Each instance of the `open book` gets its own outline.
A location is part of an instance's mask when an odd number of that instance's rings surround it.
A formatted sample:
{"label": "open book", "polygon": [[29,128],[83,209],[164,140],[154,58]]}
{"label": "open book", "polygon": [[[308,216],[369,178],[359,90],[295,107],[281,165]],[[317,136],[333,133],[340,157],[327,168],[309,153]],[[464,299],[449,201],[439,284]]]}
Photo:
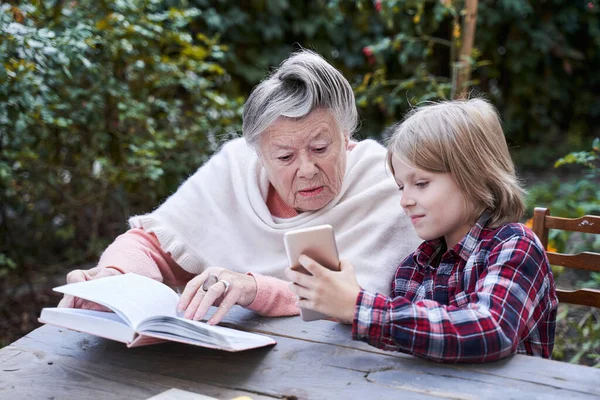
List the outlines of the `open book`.
{"label": "open book", "polygon": [[55,291],[85,299],[102,305],[114,311],[114,313],[68,308],[44,308],[39,319],[40,322],[75,330],[126,343],[128,347],[134,347],[151,344],[167,340],[233,352],[276,344],[273,339],[264,336],[178,317],[176,311],[179,295],[169,287],[155,280],[131,273],[64,285],[53,289]]}

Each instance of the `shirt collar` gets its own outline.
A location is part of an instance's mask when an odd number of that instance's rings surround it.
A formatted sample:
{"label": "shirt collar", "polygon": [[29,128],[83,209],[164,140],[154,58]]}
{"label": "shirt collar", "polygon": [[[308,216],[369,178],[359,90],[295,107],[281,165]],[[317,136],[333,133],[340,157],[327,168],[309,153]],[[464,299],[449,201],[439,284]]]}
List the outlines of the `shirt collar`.
{"label": "shirt collar", "polygon": [[490,211],[484,211],[480,216],[476,223],[457,245],[455,245],[453,249],[463,260],[467,261],[477,247],[479,243],[483,237],[483,232],[491,216]]}
{"label": "shirt collar", "polygon": [[[476,248],[482,238],[482,234],[491,215],[488,211],[484,211],[478,219],[476,223],[463,238],[460,242],[455,245],[451,250],[464,260],[467,261]],[[414,254],[413,258],[416,263],[422,266],[432,266],[433,262],[441,251],[445,250],[445,244],[442,238],[439,238],[423,242],[417,249]]]}

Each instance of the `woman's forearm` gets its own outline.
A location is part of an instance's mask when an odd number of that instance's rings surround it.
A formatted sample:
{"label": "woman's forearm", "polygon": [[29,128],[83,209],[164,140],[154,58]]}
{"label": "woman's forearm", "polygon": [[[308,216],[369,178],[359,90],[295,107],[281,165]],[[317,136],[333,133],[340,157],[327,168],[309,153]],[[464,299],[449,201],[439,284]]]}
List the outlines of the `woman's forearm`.
{"label": "woman's forearm", "polygon": [[171,286],[183,286],[195,276],[187,272],[180,267],[173,259],[170,254],[164,251],[161,247],[155,235],[142,229],[131,229],[126,232],[115,239],[113,243],[107,247],[100,259],[98,265],[99,268],[108,268],[116,270],[122,273],[136,273],[140,275],[146,276]]}

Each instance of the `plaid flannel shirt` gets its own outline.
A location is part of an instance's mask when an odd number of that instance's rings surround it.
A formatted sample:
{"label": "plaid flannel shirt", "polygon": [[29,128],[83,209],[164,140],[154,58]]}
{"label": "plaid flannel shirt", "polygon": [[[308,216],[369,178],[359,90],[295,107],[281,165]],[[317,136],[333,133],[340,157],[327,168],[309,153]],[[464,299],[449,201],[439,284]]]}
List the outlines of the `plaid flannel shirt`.
{"label": "plaid flannel shirt", "polygon": [[[438,361],[453,362],[483,362],[495,360],[517,353],[550,358],[554,343],[555,322],[558,302],[552,273],[542,245],[532,231],[522,224],[510,223],[495,229],[484,228],[489,216],[485,213],[464,238],[454,247],[440,256],[444,248],[442,239],[426,241],[398,267],[392,286],[393,298],[361,290],[356,303],[352,338],[386,350],[395,350]],[[437,266],[432,264],[439,259]]]}

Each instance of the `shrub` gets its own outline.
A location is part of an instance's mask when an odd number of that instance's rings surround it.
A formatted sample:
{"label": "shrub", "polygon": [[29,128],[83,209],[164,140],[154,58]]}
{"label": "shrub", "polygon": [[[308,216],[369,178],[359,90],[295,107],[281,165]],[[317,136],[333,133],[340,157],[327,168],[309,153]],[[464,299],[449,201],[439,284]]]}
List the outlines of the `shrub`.
{"label": "shrub", "polygon": [[109,238],[124,230],[125,217],[139,211],[148,211],[176,189],[182,180],[199,166],[222,140],[239,128],[241,101],[225,96],[223,90],[230,79],[221,65],[227,49],[205,35],[188,33],[199,10],[165,8],[160,0],[85,1],[51,1],[0,5],[0,94],[6,101],[0,102],[0,220],[0,276],[16,267],[22,274],[35,267],[37,274],[45,266],[97,257]]}

